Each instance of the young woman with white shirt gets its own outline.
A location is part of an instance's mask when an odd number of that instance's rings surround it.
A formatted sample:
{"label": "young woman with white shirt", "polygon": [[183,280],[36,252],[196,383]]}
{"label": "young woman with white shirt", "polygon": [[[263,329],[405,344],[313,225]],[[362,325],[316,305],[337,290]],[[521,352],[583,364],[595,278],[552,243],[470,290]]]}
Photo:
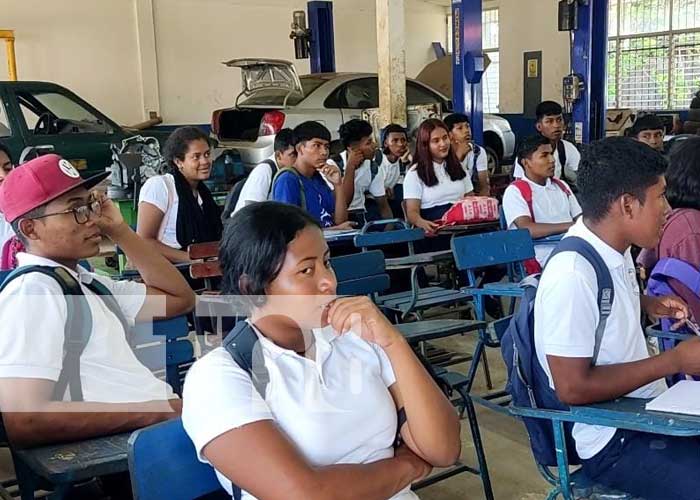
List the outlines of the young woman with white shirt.
{"label": "young woman with white shirt", "polygon": [[[220,249],[224,293],[241,296],[250,307],[248,320],[257,338],[268,379],[264,388],[254,385],[249,374],[235,362],[225,347],[217,348],[196,362],[188,373],[184,389],[183,424],[201,460],[214,466],[223,486],[233,495],[232,483],[243,489],[243,499],[340,499],[377,498],[397,500],[414,500],[418,497],[410,489],[410,484],[425,477],[433,467],[454,464],[460,453],[459,421],[453,407],[422,366],[406,341],[367,297],[336,297],[336,279],[330,264],[329,250],[317,221],[299,207],[274,202],[264,202],[244,207],[227,223]],[[404,424],[398,422],[402,408],[407,416]],[[404,444],[394,446],[398,431]]]}
{"label": "young woman with white shirt", "polygon": [[434,232],[438,226],[435,222],[456,202],[473,192],[473,186],[470,178],[452,151],[447,125],[437,119],[428,119],[422,123],[418,130],[415,159],[416,163],[407,171],[404,182],[404,197],[406,204],[406,214],[409,222],[427,232]]}
{"label": "young woman with white shirt", "polygon": [[140,190],[137,225],[137,233],[142,237],[153,242],[162,255],[174,263],[189,261],[187,248],[190,244],[220,240],[222,229],[220,211],[204,181],[208,179],[212,169],[211,150],[208,136],[197,127],[181,127],[174,131],[164,145],[163,154],[169,168],[169,174],[149,178]]}

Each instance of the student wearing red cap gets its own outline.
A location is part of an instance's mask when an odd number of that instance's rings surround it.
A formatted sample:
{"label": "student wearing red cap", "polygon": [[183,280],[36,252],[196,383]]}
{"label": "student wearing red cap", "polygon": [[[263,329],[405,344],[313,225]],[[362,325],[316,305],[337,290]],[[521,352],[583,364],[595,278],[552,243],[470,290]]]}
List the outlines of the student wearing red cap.
{"label": "student wearing red cap", "polygon": [[[10,172],[0,187],[0,208],[26,247],[26,252],[18,254],[19,266],[41,266],[52,268],[52,276],[45,275],[36,268],[5,283],[0,295],[0,406],[9,438],[17,446],[31,446],[49,442],[76,440],[143,427],[178,415],[181,405],[168,385],[158,379],[137,360],[126,339],[125,324],[181,314],[193,309],[195,296],[180,273],[148,243],[136,235],[124,221],[114,204],[91,189],[107,177],[107,172],[84,180],[68,161],[52,154],[39,157]],[[79,358],[79,383],[83,399],[73,397],[73,384],[67,391],[56,390],[64,365],[64,342],[68,323],[68,300],[55,274],[78,286],[86,299],[92,323],[90,335]],[[97,255],[103,235],[108,237],[122,248],[143,278],[143,283],[117,282],[85,271],[78,266],[78,261]],[[107,295],[93,291],[101,287],[114,299],[110,304]]]}

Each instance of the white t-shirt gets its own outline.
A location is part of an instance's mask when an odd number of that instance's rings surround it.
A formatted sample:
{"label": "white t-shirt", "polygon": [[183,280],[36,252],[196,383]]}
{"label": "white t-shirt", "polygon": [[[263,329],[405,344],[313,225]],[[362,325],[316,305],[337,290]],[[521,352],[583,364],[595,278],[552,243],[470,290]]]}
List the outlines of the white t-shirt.
{"label": "white t-shirt", "polygon": [[[597,299],[598,290],[596,276],[592,266],[581,256],[570,251],[555,255],[549,262],[540,280],[534,307],[535,323],[535,346],[539,362],[550,379],[550,386],[554,387],[546,355],[577,358],[593,358],[595,331],[599,318]],[[649,358],[646,341],[641,326],[640,293],[630,249],[623,255],[605,243],[586,227],[580,218],[566,236],[578,236],[590,243],[607,264],[613,280],[614,298],[611,313],[607,321],[596,365],[620,364]],[[572,427],[578,455],[584,459],[591,458],[603,449],[612,438],[617,429],[577,423]],[[629,397],[654,398],[666,390],[665,380],[658,380],[628,394]]]}
{"label": "white t-shirt", "polygon": [[[328,327],[313,331],[316,343],[316,361],[309,360],[276,345],[258,332],[266,368],[270,377],[264,400],[254,387],[248,374],[236,364],[224,348],[217,348],[196,362],[187,374],[183,396],[183,425],[194,444],[200,460],[207,463],[201,451],[209,442],[230,430],[259,420],[273,420],[310,464],[317,467],[343,463],[348,464],[371,463],[394,456],[393,444],[397,428],[397,409],[388,388],[395,383],[395,376],[388,357],[380,347],[369,343],[352,333],[338,336]],[[418,497],[407,487],[391,500],[412,500]],[[217,473],[222,486],[231,494],[231,482],[221,474]],[[243,492],[243,500],[254,500],[250,494]]]}
{"label": "white t-shirt", "polygon": [[[239,210],[248,204],[255,202],[260,202],[268,200],[273,179],[273,171],[268,162],[263,162],[256,166],[251,172],[245,182],[239,198],[234,210],[231,214],[231,217]],[[276,165],[274,155],[267,160],[272,162]]]}
{"label": "white t-shirt", "polygon": [[15,236],[15,234],[10,223],[6,221],[4,215],[0,212],[0,252],[4,245],[11,237]]}
{"label": "white t-shirt", "polygon": [[384,186],[388,189],[392,189],[399,183],[401,175],[400,162],[398,158],[395,163],[390,162],[386,155],[383,155],[382,162],[380,166],[380,171],[382,171],[384,176]]}
{"label": "white t-shirt", "polygon": [[[181,246],[177,239],[177,218],[179,203],[179,199],[172,174],[163,174],[165,175],[151,177],[145,182],[140,191],[139,198],[139,202],[146,202],[151,204],[158,208],[164,215],[162,225],[159,234],[163,234],[160,240],[163,244],[180,250]],[[198,202],[201,207],[203,202],[198,193]]]}
{"label": "white t-shirt", "polygon": [[[479,149],[479,155],[476,161],[476,168],[477,172],[482,172],[488,170],[488,156],[485,149],[478,145],[474,144],[475,147]],[[465,157],[461,163],[463,167],[468,174],[471,179],[473,175],[474,159],[475,155],[475,151],[473,148]]]}
{"label": "white t-shirt", "polygon": [[[569,180],[575,182],[580,161],[581,156],[575,145],[567,141],[562,139],[566,154],[566,162],[564,169],[565,177]],[[562,178],[562,166],[560,160],[558,151],[556,149],[553,153],[555,160],[555,172],[554,176],[557,178]],[[513,177],[516,178],[524,178],[524,171],[517,157],[514,164]]]}
{"label": "white t-shirt", "polygon": [[[54,279],[39,273],[28,273],[10,282],[0,295],[0,363],[0,378],[18,378],[58,380],[62,368],[64,332],[67,315],[66,299],[59,285]],[[127,341],[123,327],[101,298],[82,285],[92,316],[92,333],[80,360],[82,389],[85,401],[109,403],[121,403],[171,399],[174,395],[169,385],[155,377],[148,368],[139,362]],[[97,280],[111,291],[129,323],[133,324],[146,299],[146,288],[144,284],[127,281],[116,281],[85,271],[80,265],[77,272],[68,270],[82,284]],[[58,263],[30,254],[18,253],[18,266],[35,265],[58,267]]]}
{"label": "white t-shirt", "polygon": [[438,182],[435,186],[426,186],[419,177],[415,165],[407,171],[403,185],[404,189],[404,199],[416,199],[421,200],[421,209],[425,209],[448,204],[453,204],[474,189],[469,174],[460,180],[452,181],[446,169],[446,163],[439,164],[434,162],[433,165]]}
{"label": "white t-shirt", "polygon": [[[532,190],[532,206],[534,214],[534,223],[557,223],[572,222],[583,212],[576,198],[573,194],[568,195],[555,183],[548,179],[545,186],[540,185],[525,177],[522,179],[529,184]],[[504,193],[503,200],[503,209],[508,229],[518,229],[514,221],[520,217],[532,217],[528,206],[519,189],[511,184]],[[543,267],[556,244],[537,244],[535,248],[536,259]],[[566,185],[565,181],[560,182]]]}
{"label": "white t-shirt", "polygon": [[[354,195],[352,201],[348,207],[349,211],[365,210],[366,194],[367,192],[376,198],[381,197],[386,195],[384,184],[385,182],[383,170],[380,168],[373,180],[372,178],[371,167],[371,160],[366,160],[359,167],[355,169],[354,186]],[[341,156],[344,165],[347,165],[347,151],[342,151]]]}

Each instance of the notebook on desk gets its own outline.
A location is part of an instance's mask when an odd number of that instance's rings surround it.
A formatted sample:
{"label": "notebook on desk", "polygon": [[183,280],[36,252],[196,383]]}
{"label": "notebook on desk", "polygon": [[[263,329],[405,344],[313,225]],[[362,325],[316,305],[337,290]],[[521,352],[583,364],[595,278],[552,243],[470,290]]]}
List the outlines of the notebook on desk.
{"label": "notebook on desk", "polygon": [[693,415],[700,415],[700,381],[686,380],[682,380],[674,385],[662,394],[646,404],[646,410]]}

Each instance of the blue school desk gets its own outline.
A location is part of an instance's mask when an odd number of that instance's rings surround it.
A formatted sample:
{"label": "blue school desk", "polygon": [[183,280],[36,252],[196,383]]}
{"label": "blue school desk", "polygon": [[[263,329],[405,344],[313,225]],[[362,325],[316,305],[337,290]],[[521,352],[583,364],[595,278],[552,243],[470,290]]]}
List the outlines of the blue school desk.
{"label": "blue school desk", "polygon": [[687,437],[700,436],[700,416],[696,416],[662,412],[649,411],[644,408],[649,399],[620,398],[614,401],[584,406],[572,406],[569,411],[546,410],[518,407],[511,405],[509,409],[511,414],[522,417],[542,418],[552,421],[556,445],[557,465],[558,477],[553,476],[548,470],[539,467],[543,475],[554,487],[546,499],[552,500],[561,495],[564,500],[575,500],[580,490],[591,486],[590,481],[578,471],[570,475],[564,436],[564,422],[573,422],[612,427],[629,430],[663,435]]}

